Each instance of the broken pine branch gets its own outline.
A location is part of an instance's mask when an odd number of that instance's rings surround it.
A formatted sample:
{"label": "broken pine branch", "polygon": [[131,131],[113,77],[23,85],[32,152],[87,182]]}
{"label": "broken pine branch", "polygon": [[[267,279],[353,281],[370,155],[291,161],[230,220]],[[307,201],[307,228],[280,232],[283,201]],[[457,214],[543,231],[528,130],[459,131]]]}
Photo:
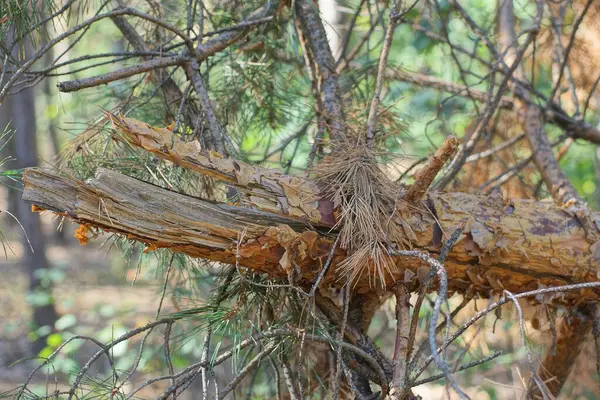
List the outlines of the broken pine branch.
{"label": "broken pine branch", "polygon": [[443,144],[429,160],[427,164],[415,174],[415,182],[408,190],[403,200],[414,204],[421,201],[435,177],[445,164],[454,154],[458,146],[458,140],[453,135],[446,138]]}
{"label": "broken pine branch", "polygon": [[[236,184],[259,196],[248,195],[245,208],[206,201],[160,188],[110,170],[98,169],[95,178],[83,182],[59,172],[40,169],[27,169],[24,174],[25,188],[23,198],[38,207],[60,213],[78,222],[144,242],[151,248],[163,247],[196,257],[235,265],[238,233],[245,229],[247,240],[240,245],[240,262],[243,266],[276,278],[286,278],[286,268],[296,265],[300,271],[300,283],[313,284],[327,258],[334,241],[326,232],[330,226],[326,221],[334,218],[331,204],[316,191],[311,194],[310,201],[299,198],[292,189],[281,189],[289,177],[255,167],[257,175],[266,177],[267,186],[258,179],[248,179],[245,188],[239,180]],[[467,220],[463,234],[448,256],[445,265],[448,275],[450,293],[472,290],[487,296],[507,290],[518,293],[544,286],[555,286],[567,283],[596,281],[595,260],[583,229],[577,219],[550,202],[514,200],[498,204],[487,197],[456,193],[434,193],[429,194],[426,202],[432,211],[416,210],[404,217],[411,246],[429,254],[437,252],[435,243],[441,231],[451,231]],[[409,257],[393,257],[398,270],[386,278],[390,285],[397,281],[404,281],[412,291],[417,287],[419,270],[427,267],[422,261]],[[227,177],[235,176],[233,160],[213,159],[199,153],[204,158],[204,168]],[[323,278],[323,285],[339,285],[335,268],[347,257],[342,248],[334,252],[331,271]],[[581,301],[598,298],[597,291],[588,288],[574,296],[558,295],[557,300]],[[319,212],[321,223],[302,213],[302,201],[307,201]],[[296,209],[275,206],[264,199],[277,199],[277,192],[287,196],[279,205],[296,202]],[[356,289],[359,293],[370,289],[368,277],[360,277]],[[100,198],[107,212],[98,213]],[[195,160],[190,156],[186,162]]]}

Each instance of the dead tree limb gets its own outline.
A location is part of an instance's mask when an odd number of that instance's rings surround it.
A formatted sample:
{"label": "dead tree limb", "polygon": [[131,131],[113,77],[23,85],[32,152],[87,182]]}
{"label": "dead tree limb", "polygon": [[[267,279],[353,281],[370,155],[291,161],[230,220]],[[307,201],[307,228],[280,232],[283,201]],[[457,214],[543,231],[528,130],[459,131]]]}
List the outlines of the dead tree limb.
{"label": "dead tree limb", "polygon": [[416,203],[420,202],[438,173],[449,159],[453,156],[458,146],[458,140],[453,135],[445,139],[443,144],[429,160],[425,166],[415,174],[415,181],[413,185],[411,185],[403,199],[404,200],[410,203]]}
{"label": "dead tree limb", "polygon": [[187,58],[182,56],[173,56],[149,60],[129,67],[125,67],[108,73],[91,77],[75,80],[60,82],[56,85],[60,91],[66,93],[77,91],[87,88],[94,87],[120,80],[133,76],[168,67],[181,65],[185,62]]}
{"label": "dead tree limb", "polygon": [[[320,198],[318,191],[302,194],[310,199],[298,197],[299,190],[286,175],[277,175],[256,167],[257,179],[246,179],[247,208],[209,202],[163,189],[110,170],[99,169],[94,179],[83,182],[55,171],[29,169],[24,172],[24,200],[42,208],[63,214],[81,223],[147,243],[150,248],[166,248],[193,256],[231,264],[235,264],[238,233],[245,230],[247,239],[240,247],[240,264],[273,277],[287,277],[286,268],[295,265],[301,270],[301,281],[310,284],[319,273],[319,267],[327,258],[334,240],[325,233],[332,225],[326,221],[334,220],[331,204]],[[415,211],[403,217],[412,247],[430,253],[438,253],[442,231],[450,232],[465,222],[464,234],[449,254],[445,266],[448,272],[450,291],[464,292],[472,288],[486,296],[505,289],[518,293],[540,287],[597,280],[596,264],[584,231],[578,219],[552,203],[523,200],[507,200],[502,204],[487,197],[458,193],[430,193],[426,201],[430,210]],[[397,269],[387,279],[390,286],[397,280],[405,281],[412,289],[420,268],[427,268],[420,260],[408,257],[394,257]],[[232,160],[214,159],[200,155],[204,160],[204,168],[220,176],[236,175]],[[324,285],[338,284],[334,268],[345,258],[344,250],[336,249],[331,270],[323,280]],[[599,298],[598,293],[589,288],[568,299],[576,302]],[[357,283],[357,293],[370,291],[367,278]],[[302,209],[318,211],[320,218],[309,218]],[[317,187],[308,180],[298,180],[306,188]],[[278,204],[269,203],[268,199],[278,199],[278,194],[282,194]],[[241,179],[236,182],[239,187],[245,187]],[[297,204],[293,209],[285,206],[291,203]],[[405,275],[407,268],[412,274]]]}

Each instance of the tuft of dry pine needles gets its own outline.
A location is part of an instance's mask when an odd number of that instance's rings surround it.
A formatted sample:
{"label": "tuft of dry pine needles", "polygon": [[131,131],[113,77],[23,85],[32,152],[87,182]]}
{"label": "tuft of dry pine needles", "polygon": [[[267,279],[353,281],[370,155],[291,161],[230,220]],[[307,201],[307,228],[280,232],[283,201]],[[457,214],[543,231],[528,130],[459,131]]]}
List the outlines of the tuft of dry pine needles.
{"label": "tuft of dry pine needles", "polygon": [[348,251],[350,255],[340,265],[338,270],[341,276],[348,276],[351,284],[355,284],[361,276],[367,273],[371,287],[380,284],[384,289],[386,273],[391,275],[397,268],[387,251],[389,237],[402,237],[398,233],[402,231],[390,217],[396,207],[397,199],[401,198],[402,186],[395,184],[388,179],[378,165],[377,158],[381,154],[365,145],[337,142],[332,156],[325,157],[313,170],[316,179],[323,185],[325,194],[334,204],[335,209],[339,210],[335,228],[340,230],[340,246]]}

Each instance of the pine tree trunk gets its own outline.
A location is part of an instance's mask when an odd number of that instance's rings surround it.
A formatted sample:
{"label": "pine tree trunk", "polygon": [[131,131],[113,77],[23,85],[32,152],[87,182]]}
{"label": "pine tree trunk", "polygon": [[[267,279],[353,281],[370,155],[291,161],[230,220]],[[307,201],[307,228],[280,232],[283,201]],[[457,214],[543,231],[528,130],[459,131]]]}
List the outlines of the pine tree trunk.
{"label": "pine tree trunk", "polygon": [[[57,319],[57,315],[53,302],[51,284],[42,282],[41,275],[50,268],[45,252],[45,240],[41,227],[39,215],[32,213],[30,205],[17,198],[16,207],[16,215],[24,231],[21,241],[23,246],[23,265],[29,281],[29,292],[41,294],[38,298],[48,298],[45,304],[33,307],[33,323],[36,328],[47,326],[54,328],[54,324]],[[29,88],[21,91],[9,97],[3,102],[0,114],[0,126],[5,126],[9,122],[15,133],[12,139],[14,146],[14,156],[17,160],[12,164],[12,168],[24,168],[38,165],[38,157],[36,141],[36,123],[34,89]],[[44,348],[46,335],[36,338],[32,345],[32,351],[35,355]],[[31,51],[31,44],[27,42],[26,49],[27,53]],[[15,51],[15,56],[19,55]]]}

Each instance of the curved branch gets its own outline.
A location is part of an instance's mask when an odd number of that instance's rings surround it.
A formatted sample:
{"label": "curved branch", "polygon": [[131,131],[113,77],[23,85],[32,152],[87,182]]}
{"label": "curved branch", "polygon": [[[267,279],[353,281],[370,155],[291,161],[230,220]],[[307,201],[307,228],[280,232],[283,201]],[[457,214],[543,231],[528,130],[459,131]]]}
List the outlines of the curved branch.
{"label": "curved branch", "polygon": [[123,68],[109,73],[92,77],[68,81],[60,82],[56,85],[60,91],[65,93],[72,92],[87,88],[99,86],[108,83],[155,70],[173,66],[183,65],[187,58],[182,56],[174,56],[154,59],[134,65],[130,67]]}

